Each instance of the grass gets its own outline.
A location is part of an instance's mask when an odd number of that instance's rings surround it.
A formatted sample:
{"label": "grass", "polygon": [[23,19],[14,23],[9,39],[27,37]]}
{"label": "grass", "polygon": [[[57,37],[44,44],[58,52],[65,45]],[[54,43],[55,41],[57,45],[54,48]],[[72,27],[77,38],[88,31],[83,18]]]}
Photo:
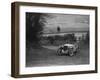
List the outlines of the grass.
{"label": "grass", "polygon": [[35,49],[31,47],[32,48],[27,48],[26,53],[26,67],[30,67],[43,66],[48,66],[63,65],[76,65],[85,64],[89,64],[89,49],[88,45],[84,44],[85,43],[80,43],[80,49],[79,54],[78,52],[75,56],[71,57],[65,55],[61,56],[58,56],[56,52],[56,48],[55,51],[53,48],[52,50],[52,46],[49,45],[49,47],[51,47],[51,49],[49,49],[45,47],[44,49],[44,47],[38,48],[40,49]]}

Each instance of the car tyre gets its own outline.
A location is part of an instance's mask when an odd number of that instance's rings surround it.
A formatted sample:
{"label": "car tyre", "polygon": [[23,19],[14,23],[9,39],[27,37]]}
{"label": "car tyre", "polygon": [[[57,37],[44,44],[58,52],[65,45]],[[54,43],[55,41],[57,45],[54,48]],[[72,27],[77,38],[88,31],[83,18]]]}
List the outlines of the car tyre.
{"label": "car tyre", "polygon": [[69,55],[70,57],[74,56],[74,52],[73,51],[69,51]]}
{"label": "car tyre", "polygon": [[57,50],[57,54],[60,55],[62,54],[62,50],[60,48]]}

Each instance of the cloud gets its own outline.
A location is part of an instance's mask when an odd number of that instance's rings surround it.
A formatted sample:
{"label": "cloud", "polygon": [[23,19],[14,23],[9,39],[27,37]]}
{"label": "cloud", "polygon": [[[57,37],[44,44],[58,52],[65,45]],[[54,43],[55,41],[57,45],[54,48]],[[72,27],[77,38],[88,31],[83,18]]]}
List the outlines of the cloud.
{"label": "cloud", "polygon": [[47,21],[46,25],[45,23],[45,28],[49,28],[47,29],[48,31],[46,32],[57,32],[57,27],[59,26],[61,28],[61,32],[74,31],[88,31],[89,29],[89,15],[83,15],[69,14],[48,14],[53,17],[52,18],[48,18],[46,19]]}

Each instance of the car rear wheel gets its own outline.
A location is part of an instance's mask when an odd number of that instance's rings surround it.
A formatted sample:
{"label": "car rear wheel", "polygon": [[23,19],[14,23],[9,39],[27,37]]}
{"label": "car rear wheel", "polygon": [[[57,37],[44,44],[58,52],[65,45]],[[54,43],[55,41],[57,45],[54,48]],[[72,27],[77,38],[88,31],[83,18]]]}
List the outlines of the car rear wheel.
{"label": "car rear wheel", "polygon": [[69,55],[70,57],[74,56],[74,51],[70,50],[69,51]]}

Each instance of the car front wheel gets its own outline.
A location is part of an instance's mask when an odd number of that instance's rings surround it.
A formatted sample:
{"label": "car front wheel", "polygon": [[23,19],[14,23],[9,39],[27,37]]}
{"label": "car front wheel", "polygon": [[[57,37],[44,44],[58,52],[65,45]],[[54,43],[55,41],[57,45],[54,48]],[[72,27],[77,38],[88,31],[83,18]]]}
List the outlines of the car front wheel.
{"label": "car front wheel", "polygon": [[60,55],[62,54],[62,49],[60,48],[57,50],[57,54]]}

